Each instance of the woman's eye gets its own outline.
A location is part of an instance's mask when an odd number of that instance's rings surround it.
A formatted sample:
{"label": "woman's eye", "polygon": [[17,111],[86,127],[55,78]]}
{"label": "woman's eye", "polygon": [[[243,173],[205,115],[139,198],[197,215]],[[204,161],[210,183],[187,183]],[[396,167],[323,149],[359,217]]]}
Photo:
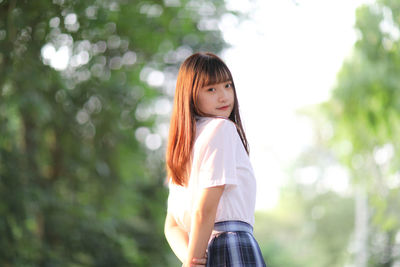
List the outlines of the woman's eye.
{"label": "woman's eye", "polygon": [[210,88],[206,91],[214,92],[215,90],[215,88]]}
{"label": "woman's eye", "polygon": [[225,85],[225,88],[229,88],[233,86],[231,85],[233,84],[229,83]]}

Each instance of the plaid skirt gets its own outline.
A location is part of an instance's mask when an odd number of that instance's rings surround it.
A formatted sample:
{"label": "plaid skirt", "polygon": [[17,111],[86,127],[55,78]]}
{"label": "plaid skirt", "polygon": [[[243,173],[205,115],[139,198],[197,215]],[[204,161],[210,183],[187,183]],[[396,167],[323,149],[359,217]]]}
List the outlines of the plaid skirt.
{"label": "plaid skirt", "polygon": [[253,235],[253,230],[252,226],[244,222],[238,221],[226,221],[222,222],[219,222],[214,225],[214,230],[208,246],[207,252],[208,254],[206,267],[210,267],[265,267],[266,265],[264,261],[258,244]]}

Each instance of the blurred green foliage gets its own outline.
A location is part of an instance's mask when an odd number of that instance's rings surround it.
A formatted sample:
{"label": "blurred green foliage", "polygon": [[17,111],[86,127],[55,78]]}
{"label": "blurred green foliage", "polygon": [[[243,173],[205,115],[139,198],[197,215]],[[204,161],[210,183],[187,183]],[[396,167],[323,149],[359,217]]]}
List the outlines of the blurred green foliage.
{"label": "blurred green foliage", "polygon": [[363,5],[357,9],[355,29],[358,37],[351,56],[346,60],[338,74],[331,98],[326,102],[320,105],[305,108],[299,111],[312,119],[315,137],[313,145],[307,148],[292,166],[288,166],[289,182],[283,187],[278,207],[264,214],[258,214],[255,232],[270,266],[355,266],[359,267],[400,266],[400,153],[400,64],[400,2],[396,0],[378,0],[377,2]]}
{"label": "blurred green foliage", "polygon": [[400,75],[400,1],[380,0],[375,3],[364,5],[357,9],[355,26],[358,36],[352,56],[344,63],[338,75],[337,84],[334,89],[331,99],[319,109],[328,120],[324,123],[329,125],[331,136],[325,139],[334,155],[347,169],[357,196],[357,192],[364,192],[366,196],[366,208],[360,208],[355,217],[355,233],[363,226],[362,220],[369,229],[355,235],[355,243],[362,246],[353,248],[354,258],[365,258],[365,262],[359,266],[397,266],[400,261],[400,245],[399,241],[400,233],[400,174],[399,170],[400,162],[400,156],[397,152],[400,148]]}
{"label": "blurred green foliage", "polygon": [[353,197],[346,197],[329,190],[321,192],[317,184],[307,185],[301,184],[293,181],[285,186],[281,193],[279,204],[275,209],[261,213],[257,213],[256,219],[255,236],[260,243],[261,249],[266,258],[268,266],[300,267],[305,266],[317,267],[322,266],[345,266],[350,260],[350,254],[347,249],[353,229]]}
{"label": "blurred green foliage", "polygon": [[175,76],[180,62],[194,51],[205,50],[217,53],[225,46],[217,25],[219,18],[226,12],[223,1],[199,1],[177,0],[152,1],[98,0],[79,1],[71,0],[21,0],[0,0],[0,266],[175,266],[176,260],[164,239],[163,228],[167,193],[164,185],[163,153],[160,140],[163,136],[159,126],[166,122],[168,101],[173,93]]}

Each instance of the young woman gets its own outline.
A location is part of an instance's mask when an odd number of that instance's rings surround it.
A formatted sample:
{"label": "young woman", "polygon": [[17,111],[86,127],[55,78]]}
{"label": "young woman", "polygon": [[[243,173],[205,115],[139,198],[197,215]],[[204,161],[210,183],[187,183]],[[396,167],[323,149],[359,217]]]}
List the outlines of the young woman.
{"label": "young woman", "polygon": [[259,247],[252,233],[253,229],[256,188],[256,183],[248,155],[248,145],[239,114],[238,101],[231,73],[223,61],[212,53],[196,53],[187,58],[181,66],[178,75],[166,155],[169,188],[168,209],[165,225],[165,235],[173,251],[185,266],[265,266]]}

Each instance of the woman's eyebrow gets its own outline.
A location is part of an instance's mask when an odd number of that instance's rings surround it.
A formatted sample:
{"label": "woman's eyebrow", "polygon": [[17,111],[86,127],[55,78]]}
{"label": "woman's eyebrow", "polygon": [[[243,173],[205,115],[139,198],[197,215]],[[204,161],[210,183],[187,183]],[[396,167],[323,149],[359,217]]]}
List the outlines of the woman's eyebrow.
{"label": "woman's eyebrow", "polygon": [[207,85],[203,87],[201,87],[205,89],[214,87],[215,85],[222,84],[232,83],[232,80],[228,80],[226,81],[219,82],[212,84]]}

